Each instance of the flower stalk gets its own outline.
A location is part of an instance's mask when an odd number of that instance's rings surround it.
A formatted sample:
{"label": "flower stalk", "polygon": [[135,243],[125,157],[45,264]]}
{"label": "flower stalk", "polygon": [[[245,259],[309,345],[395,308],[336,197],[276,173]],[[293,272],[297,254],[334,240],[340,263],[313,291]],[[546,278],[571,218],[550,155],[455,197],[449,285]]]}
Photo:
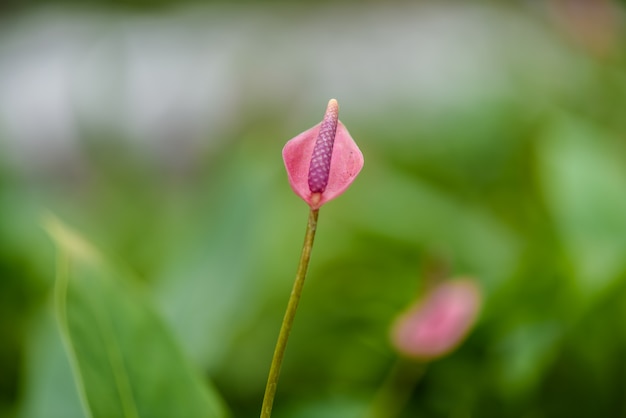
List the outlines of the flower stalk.
{"label": "flower stalk", "polygon": [[294,283],[282,323],[278,339],[275,348],[266,387],[260,418],[270,418],[281,367],[287,342],[290,334],[301,295],[308,267],[317,226],[319,209],[311,209],[309,215],[301,256]]}

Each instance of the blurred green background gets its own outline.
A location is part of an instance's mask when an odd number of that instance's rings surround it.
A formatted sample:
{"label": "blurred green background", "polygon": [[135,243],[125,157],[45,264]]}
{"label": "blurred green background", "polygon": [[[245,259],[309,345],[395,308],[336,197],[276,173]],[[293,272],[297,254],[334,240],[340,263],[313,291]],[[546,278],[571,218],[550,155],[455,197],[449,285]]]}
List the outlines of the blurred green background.
{"label": "blurred green background", "polygon": [[284,364],[275,407],[275,417],[360,417],[397,358],[387,339],[392,320],[416,298],[431,260],[445,261],[451,275],[475,276],[485,292],[485,306],[474,332],[456,352],[432,364],[413,391],[403,417],[626,417],[626,70],[623,4],[608,1],[444,2],[206,3],[164,1],[2,2],[0,20],[0,417],[71,418],[83,415],[52,310],[51,286],[54,282],[54,246],[41,228],[41,215],[51,211],[114,259],[128,266],[143,284],[194,366],[216,385],[236,418],[258,416],[271,355],[296,268],[308,209],[290,190],[280,155],[285,141],[320,121],[328,99],[335,96],[342,107],[340,116],[365,155],[365,169],[343,197],[324,206],[304,294]]}

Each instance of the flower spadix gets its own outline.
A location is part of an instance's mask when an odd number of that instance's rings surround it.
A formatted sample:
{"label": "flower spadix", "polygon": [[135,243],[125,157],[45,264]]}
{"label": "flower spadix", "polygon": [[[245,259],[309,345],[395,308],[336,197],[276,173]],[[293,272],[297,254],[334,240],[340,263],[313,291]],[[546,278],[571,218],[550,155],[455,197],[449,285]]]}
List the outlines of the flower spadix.
{"label": "flower spadix", "polygon": [[339,106],[335,99],[330,99],[322,122],[296,136],[285,144],[282,153],[290,184],[295,193],[299,196],[314,210],[318,209],[325,203],[339,196],[348,188],[360,171],[363,165],[363,155],[345,127],[338,119]]}
{"label": "flower spadix", "polygon": [[396,349],[406,356],[424,360],[429,360],[440,357],[450,352],[460,344],[469,332],[475,322],[481,306],[481,294],[473,279],[460,279],[442,283],[429,290],[422,299],[418,301],[396,320],[392,333],[392,341]]}

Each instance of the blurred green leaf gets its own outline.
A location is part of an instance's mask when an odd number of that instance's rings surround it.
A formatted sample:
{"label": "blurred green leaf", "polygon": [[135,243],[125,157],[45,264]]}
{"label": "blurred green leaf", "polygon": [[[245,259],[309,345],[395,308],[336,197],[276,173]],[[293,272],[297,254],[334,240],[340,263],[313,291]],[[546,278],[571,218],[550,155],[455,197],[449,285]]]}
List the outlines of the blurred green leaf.
{"label": "blurred green leaf", "polygon": [[54,319],[54,313],[51,305],[47,305],[45,309],[41,310],[31,325],[26,356],[26,381],[22,406],[18,414],[18,418],[81,418],[85,416],[77,391],[72,374],[71,368],[64,350],[63,344]]}
{"label": "blurred green leaf", "polygon": [[57,312],[79,390],[88,415],[94,417],[225,417],[225,411],[216,393],[208,388],[186,362],[171,336],[148,302],[123,278],[124,274],[114,268],[86,241],[52,217],[46,221],[46,228],[58,246],[60,255],[56,292]]}
{"label": "blurred green leaf", "polygon": [[624,268],[626,256],[626,171],[619,147],[606,133],[583,121],[564,117],[553,128],[541,144],[541,169],[545,195],[561,235],[581,291],[586,292],[601,290],[614,279]]}
{"label": "blurred green leaf", "polygon": [[354,399],[339,395],[335,395],[331,397],[319,399],[319,398],[305,402],[298,403],[286,408],[284,413],[276,413],[276,418],[316,418],[339,417],[345,418],[365,416],[369,401],[360,399]]}
{"label": "blurred green leaf", "polygon": [[498,389],[507,397],[514,397],[523,395],[536,388],[540,380],[544,378],[555,358],[562,336],[562,332],[560,324],[544,322],[542,323],[529,323],[511,327],[510,332],[503,336],[502,340],[494,346],[495,350],[492,354],[493,361],[497,368]]}
{"label": "blurred green leaf", "polygon": [[383,163],[369,165],[352,188],[341,206],[336,209],[346,221],[365,230],[408,243],[446,255],[452,265],[479,278],[486,290],[490,291],[497,287],[507,278],[519,259],[520,244],[518,236],[491,213],[475,205],[467,204],[454,196],[430,185],[418,178],[410,176]]}
{"label": "blurred green leaf", "polygon": [[[234,340],[242,327],[246,327],[258,314],[262,301],[263,287],[261,265],[261,248],[271,253],[276,247],[272,240],[272,233],[264,234],[262,228],[267,219],[260,201],[274,198],[270,183],[275,171],[267,170],[265,165],[270,158],[259,158],[257,153],[235,152],[227,165],[212,168],[216,173],[214,182],[206,193],[203,201],[198,202],[199,213],[194,214],[187,230],[181,233],[182,237],[157,275],[154,290],[157,302],[186,353],[193,361],[210,370],[220,367],[233,348]],[[264,380],[268,363],[262,362]],[[289,273],[287,280],[293,279]]]}

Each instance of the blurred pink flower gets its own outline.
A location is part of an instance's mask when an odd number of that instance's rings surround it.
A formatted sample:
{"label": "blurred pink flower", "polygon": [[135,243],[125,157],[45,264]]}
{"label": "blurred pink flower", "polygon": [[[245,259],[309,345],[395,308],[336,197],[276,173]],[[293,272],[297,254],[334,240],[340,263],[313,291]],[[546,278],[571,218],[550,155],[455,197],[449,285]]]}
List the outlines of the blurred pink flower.
{"label": "blurred pink flower", "polygon": [[330,99],[322,122],[291,139],[284,147],[282,152],[290,184],[295,193],[303,199],[314,210],[318,209],[325,203],[339,196],[348,188],[360,171],[363,165],[363,155],[345,127],[338,119],[339,106],[335,99]]}
{"label": "blurred pink flower", "polygon": [[472,279],[461,279],[445,282],[434,287],[420,300],[397,319],[392,330],[392,343],[398,351],[407,356],[425,360],[429,360],[440,357],[448,353],[458,346],[469,332],[476,320],[481,306],[481,296],[479,288]]}

